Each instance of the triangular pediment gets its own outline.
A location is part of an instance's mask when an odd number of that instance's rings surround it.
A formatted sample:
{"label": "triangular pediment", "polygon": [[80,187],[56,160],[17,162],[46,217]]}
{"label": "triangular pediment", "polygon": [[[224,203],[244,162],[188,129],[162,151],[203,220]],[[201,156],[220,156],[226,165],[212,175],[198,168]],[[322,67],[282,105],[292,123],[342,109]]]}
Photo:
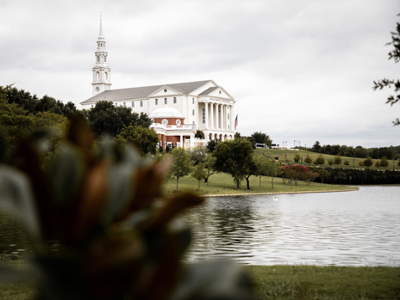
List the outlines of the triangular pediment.
{"label": "triangular pediment", "polygon": [[178,91],[178,90],[165,85],[161,87],[149,95],[148,97],[163,97],[180,95],[184,94],[180,91]]}

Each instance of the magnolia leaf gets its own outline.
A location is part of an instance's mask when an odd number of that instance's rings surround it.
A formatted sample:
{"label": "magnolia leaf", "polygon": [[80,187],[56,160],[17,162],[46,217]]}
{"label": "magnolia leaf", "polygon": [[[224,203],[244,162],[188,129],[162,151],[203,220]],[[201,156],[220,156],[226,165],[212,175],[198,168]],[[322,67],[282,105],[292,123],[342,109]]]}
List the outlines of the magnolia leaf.
{"label": "magnolia leaf", "polygon": [[59,205],[65,204],[67,200],[71,200],[78,191],[80,186],[81,186],[85,170],[85,164],[81,152],[75,147],[70,144],[66,143],[61,145],[58,152],[53,161],[49,173],[49,180],[51,184],[55,201]]}
{"label": "magnolia leaf", "polygon": [[135,188],[132,184],[132,179],[134,170],[131,166],[120,163],[109,166],[108,173],[107,173],[109,188],[109,193],[107,203],[104,211],[104,215],[102,219],[106,222],[113,221],[119,217],[126,209],[132,196],[133,192]]}
{"label": "magnolia leaf", "polygon": [[38,213],[35,204],[31,185],[26,175],[18,170],[8,166],[0,166],[0,204],[16,214],[19,219],[24,223],[26,227],[35,239],[41,240],[42,236],[40,230],[40,222],[38,218]]}
{"label": "magnolia leaf", "polygon": [[29,270],[25,271],[20,270],[14,267],[12,267],[7,264],[0,262],[0,284],[9,283],[17,284],[18,283],[25,283],[31,280],[32,279],[30,275]]}
{"label": "magnolia leaf", "polygon": [[132,168],[137,169],[143,165],[144,161],[136,147],[130,144],[125,144],[122,150],[122,161],[120,162],[127,163],[132,167]]}
{"label": "magnolia leaf", "polygon": [[255,299],[252,293],[252,285],[249,278],[238,265],[230,261],[216,261],[212,262],[206,262],[201,264],[189,265],[187,267],[182,274],[178,286],[169,299],[172,300],[204,300],[208,299],[219,300],[247,300],[253,300]]}

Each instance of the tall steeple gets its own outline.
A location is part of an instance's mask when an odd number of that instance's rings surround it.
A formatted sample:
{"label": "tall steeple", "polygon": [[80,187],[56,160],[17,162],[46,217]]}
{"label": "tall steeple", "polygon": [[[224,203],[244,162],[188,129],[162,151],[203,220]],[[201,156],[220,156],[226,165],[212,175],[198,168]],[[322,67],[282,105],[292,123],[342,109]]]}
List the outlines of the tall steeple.
{"label": "tall steeple", "polygon": [[106,42],[104,37],[102,20],[102,16],[100,14],[100,25],[99,36],[97,42],[97,49],[95,52],[95,64],[92,70],[93,74],[92,91],[93,96],[106,90],[110,90],[111,83],[110,76],[111,70],[107,63],[107,59],[108,53],[106,49]]}

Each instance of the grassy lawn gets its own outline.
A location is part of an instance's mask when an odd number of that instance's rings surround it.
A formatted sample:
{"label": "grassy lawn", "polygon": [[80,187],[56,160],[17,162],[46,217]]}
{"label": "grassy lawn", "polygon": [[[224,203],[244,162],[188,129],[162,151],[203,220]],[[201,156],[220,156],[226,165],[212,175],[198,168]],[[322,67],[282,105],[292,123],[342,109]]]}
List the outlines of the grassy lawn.
{"label": "grassy lawn", "polygon": [[[252,278],[255,286],[255,290],[259,299],[338,299],[342,300],[347,299],[400,299],[400,268],[388,267],[346,267],[328,266],[324,267],[311,265],[277,265],[275,266],[246,266],[245,268]],[[0,284],[0,299],[9,300],[19,300],[32,299],[37,292],[33,284]]]}
{"label": "grassy lawn", "polygon": [[[201,180],[200,191],[198,191],[198,180],[188,176],[179,179],[179,191],[183,191],[185,190],[197,192],[203,195],[215,195],[238,194],[270,193],[311,192],[336,191],[352,190],[356,190],[358,189],[347,186],[324,184],[312,182],[308,187],[305,182],[299,180],[297,186],[293,184],[292,187],[288,183],[284,184],[281,178],[274,178],[274,187],[272,190],[271,177],[261,176],[261,187],[259,177],[253,176],[250,177],[250,186],[251,190],[246,190],[246,180],[242,182],[240,191],[236,189],[232,178],[230,175],[223,173],[217,173],[210,176],[208,185]],[[176,191],[176,179],[170,179],[164,186],[164,191],[167,195]]]}
{"label": "grassy lawn", "polygon": [[400,268],[388,267],[348,267],[301,265],[292,266],[286,265],[277,265],[275,266],[247,266],[246,268],[252,277],[257,291],[261,299],[400,299]]}
{"label": "grassy lawn", "polygon": [[[305,166],[316,166],[313,164],[308,164],[304,162],[304,160],[309,153],[313,161],[321,154],[317,153],[303,150],[296,151],[283,149],[261,149],[259,148],[255,150],[258,153],[264,153],[264,155],[271,157],[278,157],[281,162],[285,162],[285,154],[287,159],[288,159],[290,163],[294,163],[293,159],[296,154],[298,154],[303,157],[303,163],[300,163]],[[342,156],[342,164],[338,167],[345,168],[353,168],[353,157],[346,157]],[[388,159],[389,165],[387,168],[375,168],[375,162],[379,160],[376,159],[372,159],[374,165],[369,168],[376,170],[382,170],[386,169],[389,170],[393,170],[393,161]],[[358,163],[365,160],[365,158],[354,158],[354,168],[359,169],[364,169],[364,167],[360,167]],[[329,167],[328,160],[332,159],[336,156],[332,155],[322,154],[325,159],[325,164],[321,167]],[[400,166],[397,166],[398,161],[394,161],[394,169],[400,170]],[[346,167],[343,163],[344,163],[345,159],[349,161],[350,165]],[[336,167],[336,165],[332,165],[332,167]]]}

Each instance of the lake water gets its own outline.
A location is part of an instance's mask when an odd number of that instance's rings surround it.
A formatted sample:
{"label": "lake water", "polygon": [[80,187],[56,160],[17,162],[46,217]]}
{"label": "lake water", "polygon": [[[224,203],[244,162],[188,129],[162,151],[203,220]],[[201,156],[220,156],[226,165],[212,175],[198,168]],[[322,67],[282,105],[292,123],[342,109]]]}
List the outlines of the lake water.
{"label": "lake water", "polygon": [[206,204],[187,213],[184,218],[193,226],[195,238],[186,260],[192,262],[209,259],[231,258],[240,263],[256,265],[291,264],[313,264],[322,265],[375,266],[379,265],[400,266],[400,186],[374,187],[360,187],[360,191],[350,192],[282,195],[263,195],[209,198]]}

